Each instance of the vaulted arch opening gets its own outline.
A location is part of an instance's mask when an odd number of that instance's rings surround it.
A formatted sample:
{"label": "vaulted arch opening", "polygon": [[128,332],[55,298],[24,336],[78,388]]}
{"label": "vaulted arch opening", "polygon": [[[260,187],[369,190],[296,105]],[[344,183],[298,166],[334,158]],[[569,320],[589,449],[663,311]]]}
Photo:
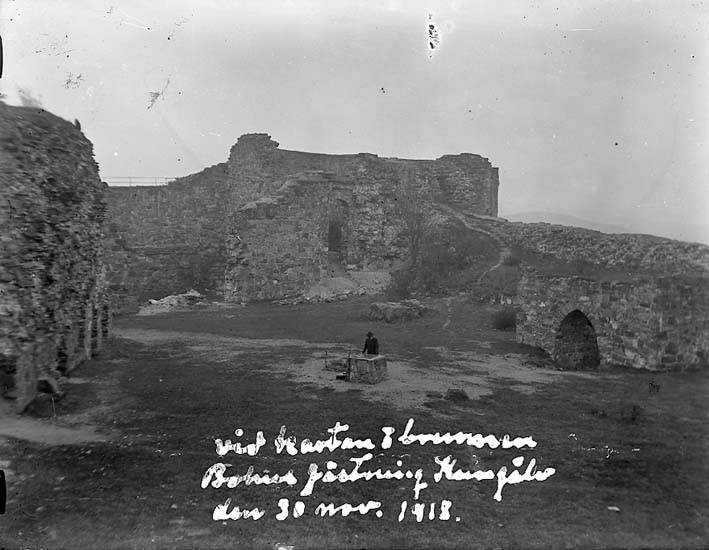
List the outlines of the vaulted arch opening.
{"label": "vaulted arch opening", "polygon": [[569,313],[562,321],[556,333],[554,352],[554,358],[561,367],[568,370],[589,370],[596,369],[601,365],[596,332],[592,324],[584,313],[577,309]]}

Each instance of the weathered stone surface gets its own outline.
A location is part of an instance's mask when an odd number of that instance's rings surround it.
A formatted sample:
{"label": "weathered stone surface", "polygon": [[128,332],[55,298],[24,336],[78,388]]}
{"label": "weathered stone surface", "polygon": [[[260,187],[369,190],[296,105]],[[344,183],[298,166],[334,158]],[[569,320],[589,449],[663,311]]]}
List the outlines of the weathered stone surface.
{"label": "weathered stone surface", "polygon": [[368,315],[370,320],[382,320],[388,323],[393,323],[410,320],[422,317],[426,313],[427,308],[417,300],[406,300],[399,302],[378,302],[371,304]]}
{"label": "weathered stone surface", "polygon": [[500,220],[471,218],[472,222],[491,232],[510,246],[522,246],[543,256],[577,265],[581,271],[587,264],[591,269],[594,265],[617,274],[664,276],[675,274],[704,276],[709,272],[709,246],[649,235],[635,234],[608,234],[582,228],[541,223],[513,223]]}
{"label": "weathered stone surface", "polygon": [[355,356],[349,359],[349,367],[347,371],[348,375],[348,381],[357,383],[374,384],[378,383],[388,378],[388,374],[386,357],[382,355],[376,356]]}
{"label": "weathered stone surface", "polygon": [[[526,269],[518,287],[517,306],[517,340],[522,343],[538,346],[549,352],[565,368],[595,368],[599,366],[618,365],[659,370],[679,370],[687,368],[707,368],[709,364],[709,278],[697,276],[638,277],[631,281],[600,281],[582,278],[545,275]],[[598,361],[593,360],[593,334],[597,345]]]}
{"label": "weathered stone surface", "polygon": [[13,402],[11,409],[22,410],[36,397],[38,380],[57,377],[73,368],[99,347],[110,323],[110,311],[106,309],[105,274],[102,257],[105,184],[100,182],[91,144],[75,126],[41,109],[8,106],[0,102],[0,279],[0,394]]}

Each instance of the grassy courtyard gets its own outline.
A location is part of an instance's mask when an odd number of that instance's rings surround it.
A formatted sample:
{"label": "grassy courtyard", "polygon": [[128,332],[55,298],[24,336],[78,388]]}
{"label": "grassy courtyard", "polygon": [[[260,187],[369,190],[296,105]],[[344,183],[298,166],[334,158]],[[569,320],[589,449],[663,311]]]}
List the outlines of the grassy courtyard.
{"label": "grassy courtyard", "polygon": [[[205,307],[159,315],[116,319],[114,336],[102,354],[73,373],[62,401],[40,400],[15,428],[0,430],[0,458],[8,480],[7,512],[0,517],[0,547],[15,548],[508,548],[702,548],[708,546],[709,470],[707,463],[707,374],[662,374],[616,370],[592,374],[560,372],[537,351],[514,343],[514,333],[491,328],[496,309],[456,299],[432,301],[433,312],[419,320],[392,325],[367,321],[368,298],[343,302],[289,306]],[[389,361],[390,379],[373,387],[337,381],[335,372],[324,369],[327,360],[359,352],[367,329],[375,332]],[[507,484],[496,501],[497,479],[471,480],[434,479],[441,460],[449,455],[460,472],[525,470],[534,458],[537,471],[556,470],[547,480]],[[448,443],[398,441],[410,418],[415,434],[458,433],[534,438],[537,447],[520,449]],[[350,426],[336,437],[372,442],[372,447],[292,454],[273,445],[282,426],[298,440],[326,441],[337,422]],[[311,495],[302,495],[313,463],[322,471],[353,471],[352,458],[372,454],[359,471],[402,471],[402,478],[316,482]],[[228,464],[224,476],[244,476],[249,470],[272,482],[201,487],[205,471],[218,462]],[[253,444],[260,430],[266,442],[255,454],[216,454],[215,438]],[[228,501],[227,513],[237,517],[234,507],[263,513],[261,518],[213,519],[214,508]],[[65,441],[42,437],[46,426],[67,428]],[[445,399],[447,389],[463,389],[471,399],[460,401]],[[390,447],[383,444],[383,427],[395,428]],[[342,505],[368,504],[344,516]],[[281,482],[290,470],[296,483]],[[422,487],[415,501],[418,470]]]}

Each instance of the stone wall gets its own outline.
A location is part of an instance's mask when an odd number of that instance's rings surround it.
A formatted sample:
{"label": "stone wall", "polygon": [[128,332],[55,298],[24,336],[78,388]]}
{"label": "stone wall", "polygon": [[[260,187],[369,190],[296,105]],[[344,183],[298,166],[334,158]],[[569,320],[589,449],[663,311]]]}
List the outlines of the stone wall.
{"label": "stone wall", "polygon": [[276,193],[245,204],[236,213],[233,229],[227,242],[227,265],[225,287],[225,297],[229,300],[241,301],[270,299],[297,295],[324,278],[339,274],[350,264],[364,270],[388,268],[404,254],[397,228],[391,221],[394,198],[381,184],[367,185],[344,183],[331,172],[310,171],[286,180]]}
{"label": "stone wall", "polygon": [[273,298],[303,291],[329,271],[332,260],[330,223],[339,225],[343,238],[339,260],[343,265],[356,264],[365,267],[388,266],[402,254],[392,213],[396,198],[395,186],[416,186],[423,202],[444,202],[471,213],[497,216],[498,172],[487,159],[473,154],[449,155],[430,161],[381,158],[371,154],[331,155],[283,150],[266,134],[243,135],[231,149],[229,160],[160,188],[111,188],[108,194],[110,226],[107,242],[110,283],[116,309],[135,309],[137,302],[191,289],[239,300]]}
{"label": "stone wall", "polygon": [[223,255],[228,201],[220,199],[220,194],[214,190],[188,185],[178,186],[114,188],[108,189],[109,218],[106,243],[106,257],[114,310],[135,309],[138,302],[188,290],[193,287],[203,291],[220,286],[224,264]]}
{"label": "stone wall", "polygon": [[75,126],[41,109],[8,106],[0,102],[0,280],[0,409],[23,410],[36,395],[38,378],[52,380],[69,371],[100,349],[108,333],[110,321],[102,253],[106,185],[100,182],[91,144]]}
{"label": "stone wall", "polygon": [[482,219],[476,221],[511,246],[519,246],[542,255],[549,256],[564,262],[583,262],[594,264],[607,270],[624,271],[632,275],[640,273],[655,274],[687,274],[702,275],[709,272],[709,246],[642,234],[608,234],[582,228],[542,223],[514,223],[497,220]]}
{"label": "stone wall", "polygon": [[[568,329],[569,314],[578,319],[577,310],[586,317],[595,331],[601,366],[616,365],[659,370],[680,370],[693,367],[706,368],[709,364],[709,279],[705,276],[669,276],[653,278],[637,278],[632,281],[599,281],[576,277],[557,277],[526,270],[519,284],[516,304],[518,308],[517,325],[517,338],[519,342],[543,348],[565,367],[573,369],[576,365],[564,364],[571,339]],[[579,349],[584,346],[585,337],[579,329],[576,341]],[[584,325],[577,321],[577,327]]]}

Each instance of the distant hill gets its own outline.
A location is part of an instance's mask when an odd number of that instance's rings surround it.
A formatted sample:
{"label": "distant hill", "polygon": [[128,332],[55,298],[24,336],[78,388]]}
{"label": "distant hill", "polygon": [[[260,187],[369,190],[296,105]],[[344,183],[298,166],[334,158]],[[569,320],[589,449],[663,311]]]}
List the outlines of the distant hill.
{"label": "distant hill", "polygon": [[502,217],[511,221],[529,223],[541,222],[579,227],[609,233],[637,233],[648,234],[685,241],[709,244],[709,226],[696,224],[684,224],[675,222],[658,220],[645,220],[631,224],[616,224],[591,221],[571,215],[540,211],[530,211],[511,214],[501,214]]}

